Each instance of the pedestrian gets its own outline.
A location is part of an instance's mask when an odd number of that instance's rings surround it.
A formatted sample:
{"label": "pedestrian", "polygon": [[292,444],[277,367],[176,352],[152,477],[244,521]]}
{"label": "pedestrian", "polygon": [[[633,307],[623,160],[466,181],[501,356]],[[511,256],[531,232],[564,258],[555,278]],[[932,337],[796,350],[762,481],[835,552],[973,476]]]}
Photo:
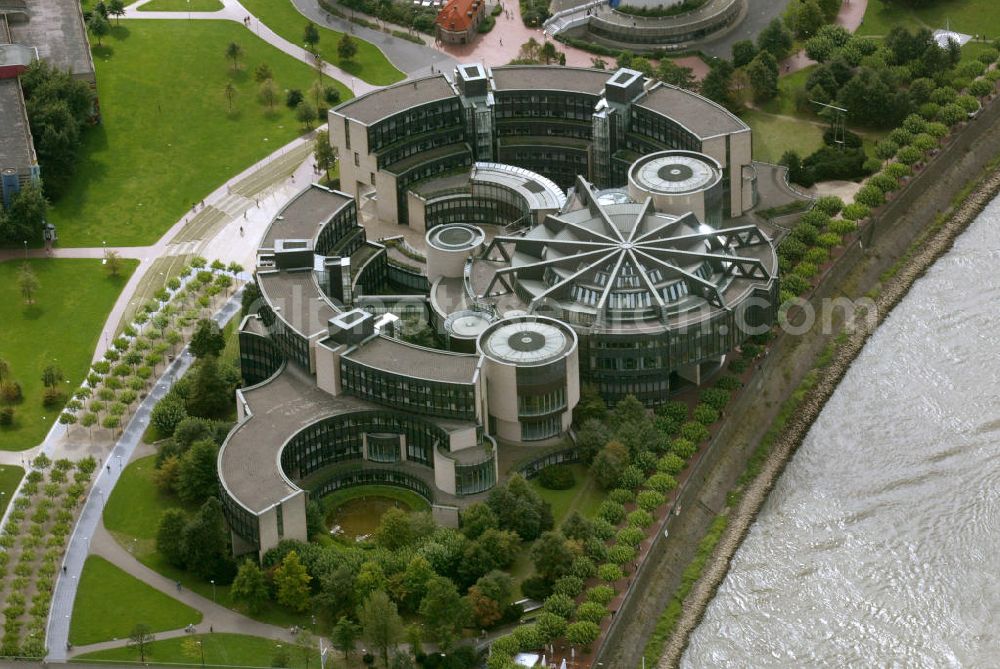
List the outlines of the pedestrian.
{"label": "pedestrian", "polygon": [[247,220],[247,212],[246,209],[243,213],[244,219]]}
{"label": "pedestrian", "polygon": [[210,633],[214,633],[213,625],[212,627],[210,624]]}
{"label": "pedestrian", "polygon": [[182,588],[181,584],[180,580],[176,581],[176,588],[177,592],[180,592]]}
{"label": "pedestrian", "polygon": [[502,37],[499,41],[499,45],[502,47],[503,46]]}
{"label": "pedestrian", "polygon": [[239,229],[240,235],[242,238],[244,235],[244,229],[241,225]]}
{"label": "pedestrian", "polygon": [[67,569],[66,565],[63,565],[62,570],[64,574],[67,573]]}
{"label": "pedestrian", "polygon": [[111,470],[110,465],[109,463],[108,465],[106,465],[107,472],[110,473]]}

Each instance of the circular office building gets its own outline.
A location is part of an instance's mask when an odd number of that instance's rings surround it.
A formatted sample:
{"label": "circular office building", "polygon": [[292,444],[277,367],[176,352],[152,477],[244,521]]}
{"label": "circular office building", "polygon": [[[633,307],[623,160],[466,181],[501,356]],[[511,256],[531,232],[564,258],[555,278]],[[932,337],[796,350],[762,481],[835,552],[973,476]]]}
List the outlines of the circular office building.
{"label": "circular office building", "polygon": [[492,325],[479,336],[478,349],[484,357],[490,419],[499,438],[512,441],[536,441],[557,437],[568,428],[572,418],[571,411],[579,399],[577,336],[571,328],[556,320],[540,316],[526,315],[502,320]]}
{"label": "circular office building", "polygon": [[485,233],[477,226],[459,223],[435,226],[426,235],[426,253],[428,272],[428,279],[432,282],[439,277],[458,278],[462,276],[466,259],[481,247],[485,239]]}
{"label": "circular office building", "polygon": [[475,352],[478,338],[496,319],[488,312],[472,309],[467,309],[454,312],[448,315],[444,322],[444,328],[449,351],[468,352]]}
{"label": "circular office building", "polygon": [[695,152],[678,150],[653,153],[643,157],[632,165],[628,174],[628,191],[633,199],[640,202],[651,196],[658,211],[680,215],[690,212],[695,214],[699,220],[713,227],[720,227],[723,219],[723,171],[721,165],[711,157]]}

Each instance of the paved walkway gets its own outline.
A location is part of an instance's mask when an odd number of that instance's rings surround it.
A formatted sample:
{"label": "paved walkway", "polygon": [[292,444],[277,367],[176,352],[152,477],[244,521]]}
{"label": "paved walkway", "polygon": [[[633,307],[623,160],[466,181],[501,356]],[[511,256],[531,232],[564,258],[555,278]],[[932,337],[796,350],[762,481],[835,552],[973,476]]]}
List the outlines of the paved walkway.
{"label": "paved walkway", "polygon": [[[107,533],[101,534],[102,513],[106,502],[124,469],[123,464],[128,462],[141,440],[143,433],[148,425],[152,408],[169,391],[174,379],[180,378],[194,361],[186,347],[182,354],[176,358],[137,409],[114,448],[103,461],[105,467],[99,470],[70,540],[63,563],[66,572],[59,573],[53,596],[47,631],[47,642],[50,661],[65,661],[67,656],[66,647],[73,608],[80,576],[93,539],[95,551],[102,551],[113,558],[115,562],[133,574],[142,573],[141,579],[160,589],[162,584],[155,579],[167,580],[144,567],[132,557],[131,562],[122,559],[108,543],[116,543]],[[241,292],[237,292],[213,317],[221,326],[239,312]],[[219,616],[220,622],[233,622],[227,618],[222,618],[221,607],[209,609],[211,616]],[[204,606],[198,605],[198,609],[206,610]],[[211,602],[203,602],[214,607]]]}

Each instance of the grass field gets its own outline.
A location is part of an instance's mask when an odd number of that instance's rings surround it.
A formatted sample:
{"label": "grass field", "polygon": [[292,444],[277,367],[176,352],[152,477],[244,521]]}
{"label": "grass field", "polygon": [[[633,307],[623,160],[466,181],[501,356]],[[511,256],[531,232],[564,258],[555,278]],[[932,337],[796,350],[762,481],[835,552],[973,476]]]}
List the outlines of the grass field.
{"label": "grass field", "polygon": [[153,0],[137,8],[140,11],[144,11],[211,12],[221,10],[224,6],[220,0]]}
{"label": "grass field", "polygon": [[196,624],[203,618],[200,612],[167,596],[121,570],[99,556],[89,556],[86,561],[74,604],[69,639],[74,645],[83,645],[118,638],[126,638],[135,625],[141,623],[146,625],[154,632],[181,628],[190,623]]}
{"label": "grass field", "polygon": [[414,511],[429,511],[429,505],[423,498],[412,492],[398,487],[373,485],[349,488],[337,491],[326,496],[321,500],[324,513],[350,500],[366,497],[382,497],[398,501],[407,506]]}
{"label": "grass field", "polygon": [[[153,481],[155,455],[136,460],[127,466],[109,499],[104,514],[105,526],[120,544],[134,554],[141,563],[173,581],[179,581],[187,588],[209,599],[215,598],[220,605],[239,610],[231,600],[229,585],[218,584],[213,588],[211,583],[168,563],[156,550],[155,538],[160,518],[166,509],[179,508],[193,514],[197,509],[184,505],[175,496],[162,494]],[[269,602],[253,618],[281,626],[302,625],[309,622],[309,615],[295,614]]]}
{"label": "grass field", "polygon": [[[155,641],[147,647],[147,662],[193,666],[201,666],[201,651],[204,650],[204,664],[209,665],[238,666],[269,666],[277,650],[275,641],[259,637],[224,633],[197,635]],[[138,659],[137,650],[128,648],[117,648],[85,654],[74,658],[73,662],[95,662],[100,661],[133,662]],[[320,666],[318,654],[314,649],[307,662],[300,646],[289,649],[289,662],[286,666],[290,669]],[[332,666],[328,658],[327,667]]]}
{"label": "grass field", "polygon": [[890,5],[879,0],[869,0],[863,23],[857,32],[861,35],[886,35],[893,26],[899,25],[912,29],[920,27],[926,27],[932,30],[949,26],[953,30],[972,35],[984,35],[991,40],[1000,37],[1000,4],[992,0],[938,0],[928,6],[914,9],[906,6]]}
{"label": "grass field", "polygon": [[[98,246],[105,240],[114,245],[143,245],[152,243],[193,206],[233,175],[280,148],[302,132],[302,126],[283,102],[285,88],[308,89],[316,78],[311,68],[265,43],[243,27],[228,21],[156,21],[128,20],[104,39],[105,46],[93,48],[103,123],[87,130],[76,173],[68,192],[52,205],[49,219],[59,227],[60,241],[63,246]],[[260,62],[270,65],[281,98],[272,111],[259,101],[252,71]],[[224,54],[226,45],[234,40],[246,51],[237,74]],[[225,90],[230,82],[235,88],[233,112],[229,113]],[[334,82],[343,99],[350,97],[349,90]]]}
{"label": "grass field", "polygon": [[604,498],[604,493],[586,466],[579,464],[569,465],[575,477],[576,483],[572,488],[565,490],[550,490],[542,487],[537,478],[531,480],[532,487],[538,492],[540,496],[552,506],[553,518],[557,526],[575,510],[585,517],[591,517]]}
{"label": "grass field", "polygon": [[11,261],[0,264],[0,357],[10,363],[13,378],[22,386],[24,400],[16,406],[14,426],[0,428],[0,450],[23,450],[36,446],[43,438],[60,412],[42,407],[44,389],[41,379],[42,370],[49,364],[58,365],[68,381],[64,384],[67,394],[75,390],[85,376],[104,323],[120,292],[137,265],[136,261],[124,260],[121,276],[113,279],[107,275],[99,260],[69,259],[37,259],[28,262],[38,279],[39,288],[32,305],[25,305],[17,286],[16,277],[22,262]]}
{"label": "grass field", "polygon": [[794,150],[804,157],[822,146],[823,128],[805,120],[781,117],[754,110],[749,110],[742,115],[742,119],[750,126],[753,132],[753,156],[755,160],[766,162],[777,163],[784,151]]}
{"label": "grass field", "polygon": [[23,469],[16,466],[7,465],[5,466],[0,466],[0,518],[3,515],[24,473]]}
{"label": "grass field", "polygon": [[[400,81],[405,78],[404,74],[393,65],[381,51],[372,43],[356,38],[357,52],[352,61],[344,61],[339,58],[337,51],[337,45],[343,33],[317,25],[320,37],[317,47],[323,59],[366,82],[377,85],[386,85]],[[309,20],[293,6],[290,0],[243,0],[241,4],[252,14],[275,32],[294,44],[302,45],[304,28]]]}

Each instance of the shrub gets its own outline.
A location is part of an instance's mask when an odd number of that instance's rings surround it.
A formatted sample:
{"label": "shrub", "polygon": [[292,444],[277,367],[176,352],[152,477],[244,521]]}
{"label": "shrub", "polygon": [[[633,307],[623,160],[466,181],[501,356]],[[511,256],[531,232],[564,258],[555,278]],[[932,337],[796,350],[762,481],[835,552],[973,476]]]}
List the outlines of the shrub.
{"label": "shrub", "polygon": [[[805,261],[818,266],[826,263],[829,259],[829,253],[824,247],[814,247],[806,254]],[[831,222],[831,228],[833,223]]]}
{"label": "shrub", "polygon": [[[695,444],[699,443],[708,439],[709,435],[709,431],[701,422],[691,421],[684,424],[681,429],[681,437]],[[672,446],[671,450],[676,453],[677,451]]]}
{"label": "shrub", "polygon": [[654,511],[665,502],[665,498],[663,494],[654,490],[646,490],[639,493],[637,502],[639,507],[650,512]]}
{"label": "shrub", "polygon": [[671,475],[676,475],[682,471],[686,465],[686,461],[675,452],[666,455],[660,458],[657,463],[657,471]]}
{"label": "shrub", "polygon": [[851,221],[845,220],[837,220],[832,222],[830,228],[830,232],[838,235],[845,236],[857,230],[857,224]]}
{"label": "shrub", "polygon": [[875,153],[878,158],[882,160],[888,160],[895,156],[899,149],[899,145],[891,140],[887,138],[877,142],[875,149]]}
{"label": "shrub", "polygon": [[720,389],[732,392],[742,387],[742,381],[737,377],[730,375],[723,375],[716,382],[716,387]]}
{"label": "shrub", "polygon": [[628,514],[628,525],[631,527],[636,527],[645,528],[652,524],[654,520],[651,514],[643,509],[637,509]]}
{"label": "shrub", "polygon": [[597,510],[596,515],[615,526],[625,518],[625,511],[624,506],[620,503],[615,502],[611,500],[606,500],[600,504]]}
{"label": "shrub", "polygon": [[718,420],[719,416],[719,411],[708,405],[703,403],[696,406],[693,412],[693,416],[696,421],[704,425],[710,425]]}
{"label": "shrub", "polygon": [[689,409],[685,403],[677,401],[669,401],[657,408],[655,413],[659,416],[663,416],[679,422],[682,422],[688,418],[689,414]]}
{"label": "shrub", "polygon": [[543,611],[549,613],[556,615],[562,618],[567,619],[571,617],[575,608],[575,604],[571,596],[564,594],[554,594],[543,601]]}
{"label": "shrub", "polygon": [[15,381],[10,380],[6,380],[0,383],[0,402],[7,404],[14,404],[23,401],[23,394],[20,384]]}
{"label": "shrub", "polygon": [[839,246],[842,242],[841,236],[831,231],[820,236],[818,243],[825,248],[833,248]]}
{"label": "shrub", "polygon": [[572,598],[576,597],[582,592],[584,584],[583,580],[579,577],[574,575],[566,575],[557,580],[553,588],[554,594],[562,594]]}
{"label": "shrub", "polygon": [[907,166],[898,162],[894,162],[885,166],[883,170],[886,174],[898,180],[911,175],[913,171]]}
{"label": "shrub", "polygon": [[860,202],[856,202],[845,206],[843,213],[843,218],[850,221],[857,221],[867,218],[870,214],[870,207]]}
{"label": "shrub", "polygon": [[619,545],[623,545],[635,547],[639,545],[645,538],[645,534],[641,529],[630,527],[628,527],[621,530],[617,535],[616,540]]}
{"label": "shrub", "polygon": [[896,144],[900,148],[909,145],[913,138],[913,134],[903,128],[899,127],[894,129],[887,135],[886,139]]}
{"label": "shrub", "polygon": [[568,466],[562,465],[551,465],[542,469],[539,475],[539,482],[542,487],[551,490],[566,490],[572,488],[575,484],[575,478],[573,472]]}
{"label": "shrub", "polygon": [[634,465],[628,465],[622,472],[618,481],[619,486],[634,490],[640,487],[645,479],[645,475],[642,469]]}
{"label": "shrub", "polygon": [[869,179],[867,183],[874,186],[884,193],[888,193],[899,188],[899,182],[894,178],[885,173],[881,173],[875,175]]}
{"label": "shrub", "polygon": [[597,624],[609,613],[604,606],[595,602],[585,602],[577,607],[575,616],[578,621],[588,621]]}
{"label": "shrub", "polygon": [[624,578],[624,573],[618,564],[608,563],[598,566],[598,576],[604,581],[611,583]]}
{"label": "shrub", "polygon": [[900,150],[899,154],[897,156],[897,160],[902,163],[910,166],[922,160],[924,156],[924,152],[915,147],[910,146]]}
{"label": "shrub", "polygon": [[606,498],[622,505],[629,503],[634,502],[636,498],[636,494],[632,489],[622,488],[618,488],[611,490]]}
{"label": "shrub", "polygon": [[635,560],[636,552],[634,548],[627,545],[619,544],[609,549],[608,554],[608,561],[621,565],[625,565]]}
{"label": "shrub", "polygon": [[[697,446],[695,442],[686,438],[682,437],[671,441],[670,451],[686,461],[696,452]],[[707,435],[707,429],[699,423],[692,423],[697,427],[702,429]]]}
{"label": "shrub", "polygon": [[0,407],[0,426],[8,426],[13,425],[15,416],[15,408],[8,406]]}
{"label": "shrub", "polygon": [[868,207],[876,207],[881,205],[884,201],[883,193],[875,187],[870,185],[864,185],[858,192],[855,197],[855,201]]}
{"label": "shrub", "polygon": [[596,566],[593,560],[586,556],[579,556],[574,561],[570,569],[571,575],[584,580],[588,579],[596,575]]}
{"label": "shrub", "polygon": [[598,517],[592,521],[593,536],[601,540],[608,540],[614,533],[614,525],[607,521],[606,519]]}
{"label": "shrub", "polygon": [[657,473],[650,477],[645,484],[647,488],[658,493],[664,494],[677,487],[677,482],[673,476],[667,473]]}
{"label": "shrub", "polygon": [[700,395],[700,399],[703,404],[711,407],[719,411],[725,408],[730,399],[730,392],[724,389],[718,388],[709,388],[702,391]]}
{"label": "shrub", "polygon": [[786,258],[793,263],[801,259],[808,249],[808,245],[804,242],[794,237],[786,237],[781,243],[778,249],[778,254],[780,258]]}
{"label": "shrub", "polygon": [[605,606],[613,600],[615,596],[615,591],[611,586],[605,585],[597,585],[587,590],[585,596],[587,601],[596,603]]}
{"label": "shrub", "polygon": [[585,649],[597,639],[600,634],[600,627],[594,623],[587,621],[579,621],[569,625],[566,634],[566,638],[571,644],[584,647]]}
{"label": "shrub", "polygon": [[543,635],[534,624],[521,625],[514,629],[512,635],[517,642],[519,648],[523,650],[532,650],[540,648],[545,644],[546,640]]}

